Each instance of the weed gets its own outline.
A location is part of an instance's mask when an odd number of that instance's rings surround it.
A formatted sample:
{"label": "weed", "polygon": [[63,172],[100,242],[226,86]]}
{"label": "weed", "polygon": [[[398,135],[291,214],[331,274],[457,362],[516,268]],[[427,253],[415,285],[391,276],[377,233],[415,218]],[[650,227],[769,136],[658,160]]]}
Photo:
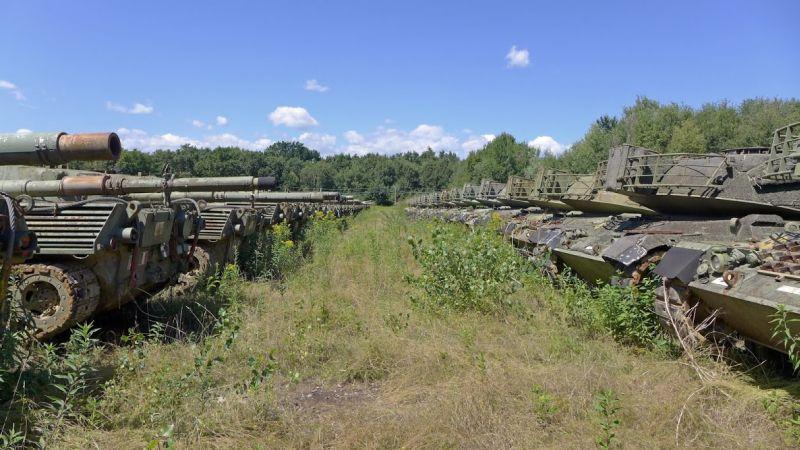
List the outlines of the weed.
{"label": "weed", "polygon": [[534,414],[541,423],[548,424],[552,422],[559,409],[556,405],[553,396],[549,393],[540,385],[536,384],[531,388],[532,402],[532,409]]}
{"label": "weed", "polygon": [[800,319],[796,318],[789,318],[788,311],[783,304],[777,306],[776,312],[771,316],[772,320],[770,322],[773,326],[773,331],[772,338],[775,339],[783,345],[788,355],[789,359],[794,371],[797,372],[800,368],[800,340],[795,336],[791,330],[792,326],[800,323]]}
{"label": "weed", "polygon": [[384,316],[384,324],[392,330],[395,334],[399,334],[404,330],[408,328],[409,324],[410,314],[409,312],[401,313],[403,312],[399,312],[395,314],[389,313]]}
{"label": "weed", "polygon": [[617,446],[618,442],[616,435],[616,429],[620,426],[621,422],[618,415],[620,409],[619,400],[615,392],[610,389],[603,389],[596,395],[595,410],[598,414],[601,431],[601,435],[596,439],[596,443],[600,448],[607,449]]}
{"label": "weed", "polygon": [[667,346],[667,341],[663,334],[662,328],[653,307],[655,296],[655,281],[650,278],[645,278],[640,285],[623,287],[608,285],[604,285],[596,289],[592,298],[596,299],[598,308],[594,309],[599,312],[602,325],[619,341],[625,344],[654,348]]}
{"label": "weed", "polygon": [[776,390],[771,390],[762,400],[762,406],[772,421],[776,423],[784,432],[787,440],[796,446],[800,444],[800,403],[787,393]]}
{"label": "weed", "polygon": [[418,276],[407,276],[407,281],[422,290],[423,296],[413,298],[414,304],[425,309],[494,312],[511,307],[510,295],[522,286],[520,279],[525,269],[524,262],[511,247],[505,244],[500,236],[485,227],[466,234],[463,229],[439,225],[434,225],[430,240],[408,238],[413,254],[424,271]]}
{"label": "weed", "polygon": [[176,448],[176,446],[172,436],[174,429],[174,425],[170,424],[169,426],[161,430],[160,434],[155,438],[148,443],[146,449],[149,450],[161,449],[162,447],[167,450],[172,450]]}

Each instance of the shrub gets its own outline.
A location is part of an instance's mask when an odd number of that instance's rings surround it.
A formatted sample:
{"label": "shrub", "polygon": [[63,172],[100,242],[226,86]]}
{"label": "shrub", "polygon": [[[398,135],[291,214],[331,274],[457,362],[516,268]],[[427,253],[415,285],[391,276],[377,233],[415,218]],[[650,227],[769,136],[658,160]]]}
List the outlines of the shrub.
{"label": "shrub", "polygon": [[[550,306],[559,316],[570,324],[591,332],[608,332],[618,341],[624,344],[652,348],[668,349],[669,342],[654,310],[656,282],[653,278],[644,278],[640,284],[632,286],[622,286],[603,284],[592,287],[567,270],[553,277],[538,276],[536,284],[547,287],[552,280],[557,294],[546,297],[550,299]],[[544,265],[539,261],[538,266]]]}
{"label": "shrub", "polygon": [[525,263],[516,253],[512,247],[504,243],[498,234],[487,228],[478,228],[470,232],[465,232],[464,228],[457,228],[436,224],[433,228],[431,237],[428,241],[409,239],[414,257],[422,266],[422,273],[418,276],[407,276],[407,280],[422,291],[422,295],[412,299],[417,306],[434,309],[469,310],[483,312],[491,312],[512,306],[510,295],[522,285],[520,281],[526,269]]}
{"label": "shrub", "polygon": [[281,279],[301,265],[304,258],[308,257],[313,249],[327,251],[333,240],[332,236],[337,232],[344,229],[345,223],[342,219],[338,219],[331,213],[317,212],[303,229],[293,230],[291,226],[284,222],[273,226],[269,233],[258,233],[248,237],[246,242],[240,246],[237,261],[245,277],[251,279]]}
{"label": "shrub", "polygon": [[605,285],[599,287],[594,290],[594,295],[599,307],[595,309],[599,311],[602,325],[619,341],[626,344],[649,347],[656,347],[664,345],[666,341],[658,316],[654,312],[656,282],[650,278],[645,278],[640,285],[624,287]]}

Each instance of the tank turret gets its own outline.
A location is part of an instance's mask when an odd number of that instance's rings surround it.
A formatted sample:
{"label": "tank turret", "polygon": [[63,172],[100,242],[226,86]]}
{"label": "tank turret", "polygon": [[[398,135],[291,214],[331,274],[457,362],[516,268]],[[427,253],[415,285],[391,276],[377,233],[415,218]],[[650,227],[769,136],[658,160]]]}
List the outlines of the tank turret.
{"label": "tank turret", "polygon": [[702,154],[673,153],[661,155],[644,148],[627,145],[616,147],[610,151],[606,188],[630,197],[638,203],[663,214],[694,214],[699,210],[709,215],[728,216],[762,213],[779,214],[787,218],[800,218],[800,164],[800,122],[774,131],[772,146],[730,149],[718,153]]}
{"label": "tank turret", "polygon": [[601,214],[632,214],[655,215],[654,211],[637,203],[627,196],[606,189],[605,184],[607,173],[607,161],[603,161],[598,164],[597,169],[593,175],[582,177],[579,182],[572,185],[560,199],[564,203],[576,210],[588,213]]}
{"label": "tank turret", "polygon": [[481,183],[475,198],[479,203],[487,206],[496,207],[502,206],[502,203],[497,198],[498,194],[502,191],[506,184],[489,179],[481,180]]}
{"label": "tank turret", "polygon": [[534,184],[529,197],[529,201],[533,204],[547,210],[566,211],[573,209],[570,206],[561,201],[561,197],[576,183],[580,183],[583,176],[553,169],[545,169],[543,168],[538,171],[534,180]]}

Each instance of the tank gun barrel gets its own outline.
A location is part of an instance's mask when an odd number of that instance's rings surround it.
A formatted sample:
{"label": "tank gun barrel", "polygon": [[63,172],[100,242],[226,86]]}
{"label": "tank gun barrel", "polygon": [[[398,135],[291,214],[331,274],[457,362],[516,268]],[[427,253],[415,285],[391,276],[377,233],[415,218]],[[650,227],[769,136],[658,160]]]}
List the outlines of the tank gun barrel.
{"label": "tank gun barrel", "polygon": [[164,193],[173,191],[190,192],[212,188],[233,190],[266,188],[274,185],[274,177],[220,177],[198,178],[181,178],[165,179],[154,177],[147,177],[120,175],[99,174],[91,175],[67,176],[57,180],[0,180],[0,191],[5,192],[12,196],[27,195],[36,197],[45,196],[89,196],[94,195],[113,196],[137,194],[155,194],[163,199]]}
{"label": "tank gun barrel", "polygon": [[[334,192],[320,192],[316,191],[304,192],[257,192],[235,191],[194,191],[190,192],[180,191],[175,191],[170,193],[170,198],[174,200],[187,198],[197,200],[202,200],[212,202],[223,202],[227,201],[240,202],[272,202],[276,203],[289,202],[301,202],[316,203],[338,199],[338,193]],[[147,201],[163,201],[165,198],[163,194],[157,193],[132,194],[126,197],[132,200]]]}
{"label": "tank gun barrel", "polygon": [[275,177],[248,177],[209,177],[187,178],[174,178],[167,181],[169,191],[182,192],[203,192],[211,190],[218,191],[227,191],[269,189],[276,185]]}
{"label": "tank gun barrel", "polygon": [[58,165],[80,160],[114,160],[118,159],[122,150],[121,142],[117,134],[108,132],[69,134],[62,132],[37,132],[35,133],[16,133],[0,134],[0,164],[5,165],[21,164],[28,165]]}

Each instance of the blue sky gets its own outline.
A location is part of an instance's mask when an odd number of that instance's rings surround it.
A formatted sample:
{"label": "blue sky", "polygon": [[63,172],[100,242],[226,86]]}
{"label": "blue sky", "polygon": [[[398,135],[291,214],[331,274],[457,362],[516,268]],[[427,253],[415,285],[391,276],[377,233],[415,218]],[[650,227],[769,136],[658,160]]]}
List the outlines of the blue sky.
{"label": "blue sky", "polygon": [[119,130],[128,148],[174,147],[184,142],[202,145],[230,144],[258,148],[280,139],[299,139],[326,154],[423,150],[427,145],[464,154],[502,131],[558,150],[580,138],[594,119],[603,114],[618,114],[639,95],[696,106],[724,99],[735,102],[754,96],[800,97],[800,1],[676,1],[647,4],[641,1],[569,2],[483,1],[282,1],[278,2],[70,1],[5,0],[0,6],[0,130],[7,132],[21,129],[79,131]]}

